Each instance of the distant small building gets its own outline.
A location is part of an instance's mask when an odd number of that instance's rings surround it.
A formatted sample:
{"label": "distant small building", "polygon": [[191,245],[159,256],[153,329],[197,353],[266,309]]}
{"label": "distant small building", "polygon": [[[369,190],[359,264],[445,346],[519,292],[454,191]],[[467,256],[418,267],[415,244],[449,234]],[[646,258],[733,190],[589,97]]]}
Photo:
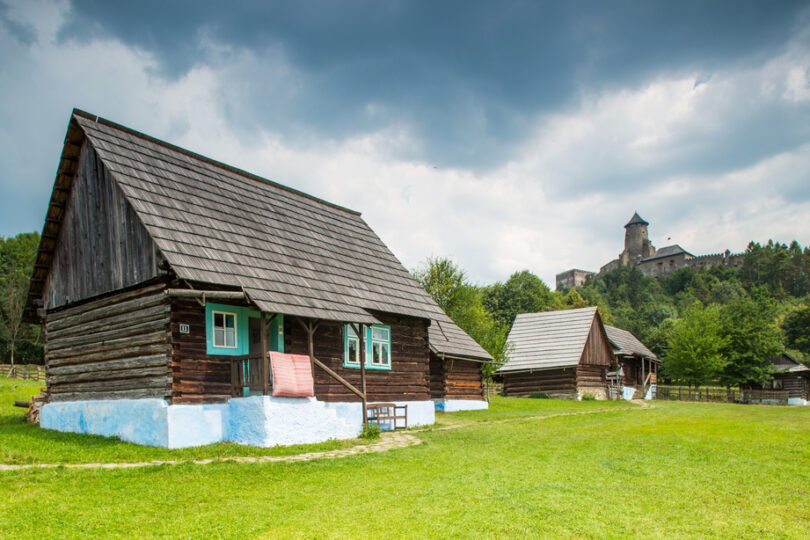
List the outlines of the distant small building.
{"label": "distant small building", "polygon": [[583,285],[596,275],[595,272],[578,269],[572,269],[556,275],[556,290],[569,289]]}
{"label": "distant small building", "polygon": [[540,392],[554,398],[582,399],[584,393],[592,393],[599,399],[607,399],[606,373],[615,363],[611,345],[608,341],[605,329],[595,307],[559,311],[519,314],[516,318],[507,340],[508,345],[511,349],[508,362],[496,372],[503,382],[503,393],[507,396],[528,396]]}
{"label": "distant small building", "polygon": [[[648,223],[636,211],[626,225],[624,249],[617,258],[607,263],[601,267],[598,274],[572,269],[557,275],[557,290],[581,285],[596,275],[601,275],[622,266],[634,266],[646,275],[654,277],[669,276],[679,268],[690,267],[697,270],[714,266],[723,266],[733,268],[742,267],[744,253],[732,253],[728,250],[722,253],[695,256],[677,244],[656,249],[648,237]],[[576,281],[575,276],[579,276],[581,282],[573,285]],[[583,274],[591,274],[583,279]]]}
{"label": "distant small building", "polygon": [[[628,399],[640,398],[645,399],[653,397],[657,383],[657,374],[661,361],[640,341],[631,332],[611,326],[605,325],[608,339],[613,347],[613,352],[618,364],[616,370],[613,374],[623,398]],[[608,374],[608,380],[612,379]]]}
{"label": "distant small building", "polygon": [[770,359],[777,371],[773,376],[772,389],[784,390],[788,392],[788,403],[795,405],[808,405],[810,402],[810,368],[799,362],[786,352],[784,352],[779,355],[775,356]]}

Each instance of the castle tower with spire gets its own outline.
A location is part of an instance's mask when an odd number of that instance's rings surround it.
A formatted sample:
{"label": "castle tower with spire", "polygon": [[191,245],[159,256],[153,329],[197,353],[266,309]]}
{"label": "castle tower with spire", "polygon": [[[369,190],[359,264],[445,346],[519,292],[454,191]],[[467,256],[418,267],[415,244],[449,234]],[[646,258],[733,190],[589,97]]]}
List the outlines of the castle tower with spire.
{"label": "castle tower with spire", "polygon": [[619,260],[621,265],[637,264],[640,260],[645,259],[651,256],[655,253],[655,248],[651,243],[648,237],[648,222],[642,218],[636,211],[631,219],[624,227],[626,230],[625,235],[624,250],[619,256]]}
{"label": "castle tower with spire", "polygon": [[744,260],[744,253],[732,253],[728,250],[722,253],[695,256],[677,244],[662,247],[657,250],[651,243],[648,236],[648,223],[636,211],[625,227],[625,236],[624,249],[619,256],[601,267],[598,273],[574,268],[556,275],[556,290],[569,289],[583,285],[595,276],[609,272],[622,266],[630,266],[638,269],[646,276],[656,277],[669,276],[681,267],[688,267],[698,270],[718,266],[729,268],[741,268]]}

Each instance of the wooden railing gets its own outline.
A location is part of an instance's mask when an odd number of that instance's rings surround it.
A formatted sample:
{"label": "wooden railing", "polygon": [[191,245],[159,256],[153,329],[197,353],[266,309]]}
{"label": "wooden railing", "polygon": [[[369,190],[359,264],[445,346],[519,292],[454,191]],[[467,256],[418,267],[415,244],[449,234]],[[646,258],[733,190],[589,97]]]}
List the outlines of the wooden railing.
{"label": "wooden railing", "polygon": [[788,401],[788,392],[775,390],[743,389],[700,387],[696,388],[676,386],[665,386],[657,385],[656,399],[686,401],[736,403],[757,404],[775,404],[786,405]]}
{"label": "wooden railing", "polygon": [[256,394],[263,395],[265,387],[271,389],[272,383],[268,368],[267,382],[266,387],[262,377],[263,368],[261,355],[249,355],[245,356],[234,357],[231,362],[231,373],[232,395],[236,397],[243,397],[249,395]]}
{"label": "wooden railing", "polygon": [[46,379],[45,367],[41,365],[31,364],[17,364],[13,365],[9,364],[0,364],[0,376],[24,380],[28,380],[44,382]]}

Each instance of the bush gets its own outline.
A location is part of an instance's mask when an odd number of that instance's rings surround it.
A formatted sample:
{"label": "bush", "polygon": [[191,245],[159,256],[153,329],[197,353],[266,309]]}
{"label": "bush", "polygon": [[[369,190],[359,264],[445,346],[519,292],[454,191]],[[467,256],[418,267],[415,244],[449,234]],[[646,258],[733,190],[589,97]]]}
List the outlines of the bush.
{"label": "bush", "polygon": [[380,429],[379,425],[372,423],[368,423],[363,429],[359,437],[363,439],[367,439],[371,440],[376,439],[380,437]]}
{"label": "bush", "polygon": [[592,401],[597,399],[596,393],[592,392],[583,392],[581,399],[583,401]]}
{"label": "bush", "polygon": [[549,399],[548,395],[542,392],[537,392],[533,393],[528,396],[529,398],[542,399]]}

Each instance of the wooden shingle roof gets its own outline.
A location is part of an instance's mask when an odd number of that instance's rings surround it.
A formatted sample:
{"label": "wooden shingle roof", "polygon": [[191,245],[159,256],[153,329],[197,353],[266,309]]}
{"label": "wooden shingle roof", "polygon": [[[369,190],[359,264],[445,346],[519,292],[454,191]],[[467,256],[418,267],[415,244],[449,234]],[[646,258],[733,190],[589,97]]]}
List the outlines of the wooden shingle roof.
{"label": "wooden shingle roof", "polygon": [[181,279],[239,288],[264,312],[338,321],[368,323],[378,322],[373,312],[384,312],[429,319],[451,329],[448,339],[431,340],[431,346],[443,352],[490,359],[489,355],[449,319],[358,213],[166,143],[82,111],[74,110],[71,126],[78,126],[130,203],[174,273]]}
{"label": "wooden shingle roof", "polygon": [[658,361],[658,359],[653,352],[648,349],[643,343],[634,336],[631,332],[608,325],[604,325],[608,339],[614,347],[614,354],[619,355],[633,356],[637,355],[651,360]]}
{"label": "wooden shingle roof", "polygon": [[769,359],[779,373],[793,373],[806,372],[810,371],[810,368],[799,362],[789,354],[787,352],[783,352],[778,355],[770,357]]}
{"label": "wooden shingle roof", "polygon": [[578,309],[522,314],[517,315],[506,342],[511,348],[508,362],[499,369],[498,373],[534,369],[547,369],[572,366],[576,366],[580,361],[590,330],[596,319],[596,306]]}

